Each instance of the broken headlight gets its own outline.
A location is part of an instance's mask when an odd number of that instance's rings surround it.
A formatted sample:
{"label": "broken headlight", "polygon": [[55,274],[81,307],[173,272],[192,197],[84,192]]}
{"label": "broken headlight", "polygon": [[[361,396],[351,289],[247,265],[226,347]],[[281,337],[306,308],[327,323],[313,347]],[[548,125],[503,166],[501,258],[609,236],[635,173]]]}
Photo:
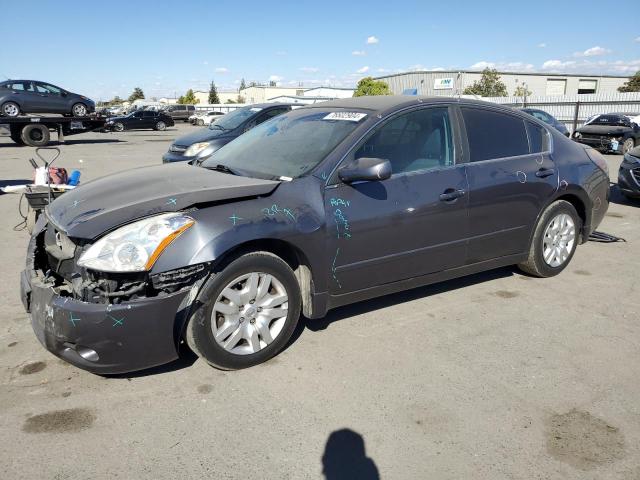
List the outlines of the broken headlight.
{"label": "broken headlight", "polygon": [[167,246],[181,234],[195,223],[192,218],[180,213],[168,213],[141,220],[122,227],[108,234],[100,239],[81,255],[77,265],[94,270],[109,272],[137,272],[150,270],[157,259]]}

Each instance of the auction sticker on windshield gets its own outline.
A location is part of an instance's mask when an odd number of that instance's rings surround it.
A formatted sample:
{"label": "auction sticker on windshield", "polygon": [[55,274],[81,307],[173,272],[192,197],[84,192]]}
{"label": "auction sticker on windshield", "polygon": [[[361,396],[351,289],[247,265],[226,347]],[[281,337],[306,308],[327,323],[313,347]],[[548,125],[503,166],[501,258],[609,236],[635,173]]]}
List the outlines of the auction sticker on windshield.
{"label": "auction sticker on windshield", "polygon": [[322,118],[325,120],[338,120],[358,122],[363,118],[368,115],[364,113],[354,112],[347,112],[341,111],[339,112],[333,112]]}

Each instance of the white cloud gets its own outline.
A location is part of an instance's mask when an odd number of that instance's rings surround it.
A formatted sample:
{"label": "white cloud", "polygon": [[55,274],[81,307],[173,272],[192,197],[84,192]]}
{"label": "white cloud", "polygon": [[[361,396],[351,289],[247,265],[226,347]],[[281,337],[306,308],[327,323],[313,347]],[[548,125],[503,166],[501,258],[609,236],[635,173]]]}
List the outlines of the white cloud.
{"label": "white cloud", "polygon": [[636,37],[634,41],[638,43],[640,43],[640,36],[638,37]]}
{"label": "white cloud", "polygon": [[366,42],[368,44],[375,44],[379,43],[379,39],[377,37],[373,36],[368,36]]}
{"label": "white cloud", "polygon": [[385,73],[390,71],[389,69],[383,68],[379,68],[375,70],[379,73]]}
{"label": "white cloud", "polygon": [[363,67],[357,70],[357,73],[361,74],[366,73],[369,69],[368,65]]}
{"label": "white cloud", "polygon": [[272,75],[269,77],[269,81],[278,82],[282,81],[284,78],[284,77],[276,75]]}
{"label": "white cloud", "polygon": [[495,69],[499,71],[516,72],[526,72],[534,70],[534,65],[529,63],[521,62],[497,62],[481,61],[477,62],[469,67],[472,70],[483,70],[486,68]]}
{"label": "white cloud", "polygon": [[355,56],[365,56],[366,54],[367,53],[363,50],[354,50],[356,51],[352,51],[352,55]]}
{"label": "white cloud", "polygon": [[225,67],[217,67],[215,70],[216,73],[224,74],[228,73],[229,70]]}
{"label": "white cloud", "polygon": [[280,56],[286,56],[287,54],[287,52],[285,51],[277,51],[276,50],[275,55]]}
{"label": "white cloud", "polygon": [[539,48],[546,48],[547,44],[545,43],[540,43],[536,46]]}
{"label": "white cloud", "polygon": [[606,61],[602,60],[596,61],[586,59],[577,61],[571,60],[566,61],[556,60],[548,60],[542,64],[541,70],[563,73],[605,74],[604,73],[623,75],[633,74],[640,69],[640,59],[625,61],[621,60],[613,61]]}
{"label": "white cloud", "polygon": [[301,67],[299,70],[306,73],[315,73],[319,71],[319,68],[313,67]]}
{"label": "white cloud", "polygon": [[203,65],[208,65],[208,61],[204,60],[206,61],[203,61]]}
{"label": "white cloud", "polygon": [[582,52],[578,52],[574,53],[574,57],[585,57],[600,56],[605,55],[612,52],[611,50],[598,46],[594,46]]}

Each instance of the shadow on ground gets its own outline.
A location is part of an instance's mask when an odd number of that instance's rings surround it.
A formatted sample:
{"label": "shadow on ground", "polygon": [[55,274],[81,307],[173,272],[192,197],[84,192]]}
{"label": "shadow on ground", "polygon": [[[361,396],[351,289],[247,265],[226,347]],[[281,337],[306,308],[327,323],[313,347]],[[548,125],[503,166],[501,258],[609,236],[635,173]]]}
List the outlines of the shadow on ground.
{"label": "shadow on ground", "polygon": [[365,443],[361,434],[349,429],[343,429],[332,432],[328,438],[322,458],[323,474],[327,480],[378,480],[380,476],[376,465],[372,459],[366,456]]}

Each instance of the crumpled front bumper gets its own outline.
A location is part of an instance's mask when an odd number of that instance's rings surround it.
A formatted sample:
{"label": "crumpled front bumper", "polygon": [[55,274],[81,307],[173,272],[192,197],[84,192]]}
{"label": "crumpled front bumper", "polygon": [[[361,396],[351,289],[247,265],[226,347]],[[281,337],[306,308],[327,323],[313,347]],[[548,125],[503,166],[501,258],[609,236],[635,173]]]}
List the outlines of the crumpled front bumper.
{"label": "crumpled front bumper", "polygon": [[190,288],[167,295],[130,301],[119,305],[108,305],[83,302],[56,294],[53,288],[26,270],[21,274],[21,295],[24,306],[30,314],[33,330],[44,347],[57,356],[80,368],[99,374],[114,374],[139,370],[167,363],[178,357],[178,340],[188,313]]}

